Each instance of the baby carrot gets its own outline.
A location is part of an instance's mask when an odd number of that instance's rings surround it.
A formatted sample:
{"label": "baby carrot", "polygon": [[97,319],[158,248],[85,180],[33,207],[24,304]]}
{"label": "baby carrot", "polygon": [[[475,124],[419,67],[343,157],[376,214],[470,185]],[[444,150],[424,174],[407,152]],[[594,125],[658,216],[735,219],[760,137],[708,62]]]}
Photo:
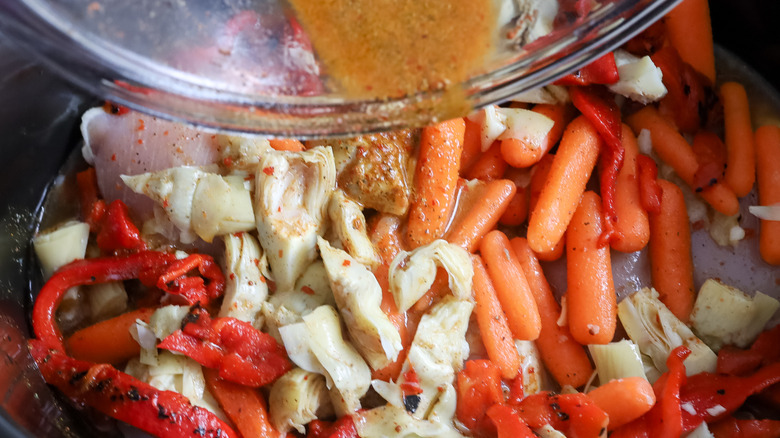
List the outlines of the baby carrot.
{"label": "baby carrot", "polygon": [[296,152],[303,151],[305,148],[302,142],[295,139],[286,139],[279,138],[275,139],[269,139],[269,143],[272,148],[279,151],[287,151]]}
{"label": "baby carrot", "polygon": [[71,335],[66,341],[66,349],[76,359],[98,363],[118,364],[140,354],[140,345],[130,336],[130,328],[139,319],[147,323],[155,309],[151,308],[144,308],[132,311],[95,324],[80,330]]}
{"label": "baby carrot", "polygon": [[602,141],[596,130],[585,117],[581,116],[571,122],[566,129],[554,159],[545,185],[531,214],[527,235],[529,244],[534,251],[542,253],[551,251],[560,240],[567,228],[597,161]]}
{"label": "baby carrot", "polygon": [[467,179],[477,179],[485,181],[491,181],[499,178],[503,175],[507,168],[507,164],[501,154],[501,146],[499,142],[495,142],[488,150],[481,154],[466,174]]}
{"label": "baby carrot", "polygon": [[481,336],[489,358],[501,371],[503,378],[510,380],[517,376],[520,366],[520,357],[513,340],[504,312],[501,307],[494,288],[481,257],[472,254],[472,263],[474,271],[473,286],[476,305],[475,313]]}
{"label": "baby carrot", "polygon": [[641,202],[640,195],[637,160],[639,152],[636,139],[628,126],[623,125],[622,142],[625,150],[624,163],[617,176],[615,196],[615,208],[617,220],[614,225],[614,234],[610,242],[612,248],[622,252],[633,252],[638,251],[645,247],[649,240],[649,225],[647,213]]}
{"label": "baby carrot", "polygon": [[525,238],[518,237],[511,240],[510,244],[522,268],[536,302],[540,317],[541,329],[539,337],[536,341],[543,362],[545,367],[560,385],[570,385],[574,387],[580,387],[586,384],[593,371],[592,365],[583,347],[578,342],[574,340],[567,326],[559,326],[558,322],[561,313],[561,309],[545,277],[538,259],[529,246]]}
{"label": "baby carrot", "polygon": [[510,246],[508,238],[501,231],[495,230],[485,235],[480,245],[480,252],[487,267],[488,273],[491,279],[513,335],[515,339],[526,340],[534,340],[538,338],[541,328],[540,316],[533,295],[517,258]]}
{"label": "baby carrot", "polygon": [[728,82],[721,85],[720,94],[724,112],[725,140],[728,155],[725,173],[725,184],[729,186],[738,197],[746,196],[752,190],[755,179],[756,166],[755,159],[755,144],[752,127],[749,104],[745,89],[741,84],[734,82]]}
{"label": "baby carrot", "polygon": [[684,0],[666,15],[665,21],[668,37],[682,59],[708,78],[714,85],[716,74],[712,30],[709,11],[708,0]]}
{"label": "baby carrot", "polygon": [[256,389],[225,381],[220,378],[217,370],[209,369],[204,367],[203,372],[207,388],[217,401],[222,409],[236,427],[241,436],[262,438],[279,437],[279,432],[271,425],[266,402],[263,395]]}
{"label": "baby carrot", "polygon": [[541,104],[534,106],[533,111],[546,116],[555,123],[540,144],[531,145],[519,139],[510,138],[501,141],[501,153],[505,161],[511,166],[518,168],[530,167],[538,162],[560,139],[564,129],[567,109],[562,105]]}
{"label": "baby carrot", "polygon": [[[533,168],[532,177],[529,186],[529,212],[534,210],[546,181],[555,155],[548,154],[543,156],[541,160]],[[537,252],[536,255],[541,261],[554,261],[559,259],[563,254],[565,246],[565,233],[552,250],[544,252]]]}
{"label": "baby carrot", "polygon": [[528,185],[528,175],[526,170],[510,168],[504,173],[504,179],[510,180],[515,184],[516,190],[515,194],[510,201],[505,212],[499,219],[500,224],[508,226],[517,226],[522,224],[526,220],[528,212],[528,196],[529,192]]}
{"label": "baby carrot", "polygon": [[[694,176],[698,168],[698,163],[691,147],[679,132],[662,117],[654,107],[648,106],[625,119],[628,125],[637,133],[644,129],[650,130],[654,150],[663,161],[672,167],[679,176],[690,186],[694,188]],[[725,215],[732,216],[738,213],[739,205],[737,197],[729,187],[721,183],[716,183],[702,191],[698,194],[714,208]]]}
{"label": "baby carrot", "polygon": [[[776,126],[762,126],[756,132],[757,174],[759,205],[768,206],[780,203],[780,129]],[[780,221],[762,220],[759,237],[760,241],[759,245],[762,258],[768,263],[775,265],[780,265]]]}
{"label": "baby carrot", "polygon": [[598,240],[603,230],[602,222],[601,199],[595,192],[587,191],[583,195],[579,206],[575,212],[568,230],[566,243],[568,324],[573,337],[583,345],[609,343],[613,338],[616,327],[617,313],[617,305],[613,282],[609,246],[599,246]]}
{"label": "baby carrot", "polygon": [[464,138],[465,122],[460,118],[443,122],[423,129],[420,142],[419,156],[415,176],[416,189],[409,211],[407,230],[407,242],[412,249],[430,243],[443,235],[454,202]]}
{"label": "baby carrot", "polygon": [[386,314],[388,318],[400,335],[403,347],[396,360],[383,368],[372,371],[372,379],[376,379],[388,381],[397,379],[407,355],[409,346],[411,345],[411,337],[407,328],[407,318],[405,313],[398,311],[394,298],[390,290],[388,274],[389,264],[381,263],[374,272],[376,278],[382,289],[382,300],[380,304],[381,310]]}
{"label": "baby carrot", "polygon": [[658,181],[662,191],[660,213],[650,213],[650,239],[649,246],[651,265],[651,274],[653,287],[658,291],[660,300],[683,322],[687,322],[694,303],[693,269],[691,255],[691,243],[690,224],[682,191],[673,183],[663,180]]}
{"label": "baby carrot", "polygon": [[481,125],[466,118],[464,119],[465,125],[463,148],[461,156],[461,161],[460,174],[465,175],[482,153],[481,146]]}
{"label": "baby carrot", "polygon": [[600,408],[607,413],[609,417],[608,430],[613,430],[642,416],[654,406],[656,399],[652,385],[645,379],[641,377],[630,377],[610,381],[587,393],[588,397]]}
{"label": "baby carrot", "polygon": [[445,238],[449,242],[460,246],[470,252],[474,252],[478,246],[480,241],[485,234],[494,228],[505,211],[516,190],[515,185],[509,180],[496,180],[486,183],[481,197],[475,202],[461,219],[452,225]]}
{"label": "baby carrot", "polygon": [[380,213],[371,219],[368,226],[368,230],[371,241],[377,249],[378,254],[383,264],[389,265],[402,248],[400,232],[401,221],[399,217],[390,214]]}

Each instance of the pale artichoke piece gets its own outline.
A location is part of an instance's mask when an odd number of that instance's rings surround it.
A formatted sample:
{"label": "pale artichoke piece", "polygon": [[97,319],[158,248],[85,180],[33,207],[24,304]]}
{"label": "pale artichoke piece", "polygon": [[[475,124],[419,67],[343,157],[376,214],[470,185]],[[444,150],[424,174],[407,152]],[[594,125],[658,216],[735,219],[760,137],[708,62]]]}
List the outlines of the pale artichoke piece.
{"label": "pale artichoke piece", "polygon": [[336,310],[329,306],[321,306],[302,318],[304,323],[291,324],[280,328],[280,333],[289,357],[296,365],[308,371],[324,374],[328,387],[337,389],[343,404],[335,405],[338,414],[342,414],[340,407],[347,412],[354,412],[361,408],[360,399],[370,388],[371,373],[369,367],[355,349],[343,338],[340,321]]}
{"label": "pale artichoke piece", "polygon": [[628,335],[638,346],[642,354],[649,356],[657,369],[662,372],[667,371],[666,360],[673,349],[681,345],[685,345],[691,350],[691,354],[684,362],[688,376],[702,372],[714,372],[716,368],[717,357],[713,351],[703,342],[658,299],[658,292],[654,289],[644,288],[624,299],[618,306],[618,315]]}
{"label": "pale artichoke piece", "polygon": [[259,162],[262,155],[271,149],[268,139],[262,137],[241,135],[242,136],[221,134],[217,136],[217,147],[222,159],[222,164],[230,170],[236,170],[253,171]]}
{"label": "pale artichoke piece", "polygon": [[298,368],[293,368],[274,382],[269,395],[269,415],[271,423],[280,433],[285,434],[293,428],[301,434],[305,433],[305,425],[315,419],[331,415],[333,408],[330,401],[330,396],[323,376]]}
{"label": "pale artichoke piece", "polygon": [[514,340],[515,346],[519,354],[521,361],[521,374],[523,381],[523,389],[525,395],[531,395],[547,389],[547,376],[541,360],[540,353],[534,341]]}
{"label": "pale artichoke piece", "polygon": [[214,236],[252,230],[255,225],[255,220],[250,192],[245,186],[243,180],[233,177],[223,177],[219,175],[210,173],[203,176],[198,183],[193,196],[191,222],[193,231],[206,242],[211,242]]}
{"label": "pale artichoke piece", "polygon": [[128,297],[123,282],[116,281],[91,285],[85,288],[86,297],[88,302],[92,320],[97,321],[107,319],[118,315],[124,312],[127,308]]}
{"label": "pale artichoke piece", "polygon": [[258,327],[257,316],[268,295],[268,286],[260,271],[259,262],[261,255],[261,249],[255,238],[247,232],[237,234],[231,234],[224,237],[225,247],[226,283],[224,299],[219,313],[219,317],[233,317]]}
{"label": "pale artichoke piece", "polygon": [[282,327],[301,322],[303,321],[301,315],[289,309],[284,305],[277,306],[267,301],[262,304],[262,317],[257,319],[258,323],[262,320],[263,331],[275,338],[278,342],[282,343],[282,338],[280,332]]}
{"label": "pale artichoke piece", "polygon": [[639,377],[649,379],[645,373],[644,366],[638,346],[632,341],[624,339],[618,342],[600,345],[595,344],[587,345],[596,368],[601,386],[613,380],[631,377]]}
{"label": "pale artichoke piece", "polygon": [[380,262],[377,252],[367,233],[366,221],[359,205],[354,201],[348,198],[342,190],[338,189],[331,195],[328,211],[332,227],[344,250],[361,263],[375,269]]}
{"label": "pale artichoke piece", "polygon": [[36,235],[33,239],[33,246],[42,268],[46,280],[59,268],[75,260],[84,258],[89,236],[89,225],[85,223],[76,221],[70,221],[51,229],[48,229]]}
{"label": "pale artichoke piece", "polygon": [[718,351],[723,345],[734,345],[740,348],[745,348],[749,347],[775,313],[780,306],[779,301],[760,292],[751,297],[738,289],[724,284],[714,279],[707,279],[700,289],[690,319],[694,330],[714,351]]}
{"label": "pale artichoke piece", "polygon": [[190,309],[186,306],[167,305],[158,309],[151,315],[149,322],[149,328],[155,335],[157,339],[162,340],[181,328],[181,323],[183,319],[187,314]]}
{"label": "pale artichoke piece", "polygon": [[[410,367],[414,369],[418,377],[422,391],[417,409],[412,415],[419,419],[426,418],[429,409],[440,393],[438,387],[452,383],[456,372],[460,370],[464,360],[468,357],[469,349],[465,336],[474,305],[471,301],[461,300],[448,296],[435,305],[421,319],[400,375],[403,376]],[[404,380],[402,376],[398,383],[403,384]]]}
{"label": "pale artichoke piece", "polygon": [[614,55],[618,70],[620,80],[616,83],[607,86],[614,93],[622,95],[642,104],[648,104],[659,100],[667,94],[667,90],[662,81],[663,76],[660,68],[655,65],[649,56],[645,56],[641,58],[635,56],[630,53],[623,50],[615,50]]}
{"label": "pale artichoke piece", "polygon": [[389,269],[389,280],[390,288],[399,311],[405,312],[429,290],[436,276],[437,266],[443,267],[447,271],[449,278],[449,287],[455,297],[462,300],[472,300],[472,290],[473,268],[469,255],[463,248],[440,239],[409,252],[402,251],[395,257]]}
{"label": "pale artichoke piece", "polygon": [[557,430],[553,428],[550,424],[547,424],[535,430],[533,432],[541,438],[568,438],[564,434]]}
{"label": "pale artichoke piece", "polygon": [[381,369],[395,361],[403,347],[399,332],[381,309],[382,292],[381,287],[372,272],[344,251],[333,247],[320,237],[318,241],[321,255],[327,271],[334,297],[355,346],[373,369]]}
{"label": "pale artichoke piece", "polygon": [[336,303],[331,290],[327,271],[322,261],[316,261],[310,265],[306,269],[296,282],[294,289],[277,292],[270,296],[269,301],[276,309],[283,307],[296,314],[302,316],[309,313],[321,305],[328,305],[335,306]]}
{"label": "pale artichoke piece", "polygon": [[335,186],[335,171],[333,155],[330,148],[318,147],[302,152],[269,151],[262,159],[256,175],[255,206],[258,234],[260,242],[267,254],[278,290],[283,291],[293,288],[296,280],[317,257],[317,236],[324,234],[329,197]]}

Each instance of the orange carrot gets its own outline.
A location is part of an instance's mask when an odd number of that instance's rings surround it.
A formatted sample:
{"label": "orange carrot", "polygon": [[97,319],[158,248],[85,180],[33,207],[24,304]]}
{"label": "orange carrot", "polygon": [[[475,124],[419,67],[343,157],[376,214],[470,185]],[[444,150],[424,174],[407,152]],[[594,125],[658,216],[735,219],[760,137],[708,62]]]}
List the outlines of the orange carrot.
{"label": "orange carrot", "polygon": [[526,279],[534,296],[540,316],[541,328],[539,337],[536,341],[543,363],[554,379],[561,385],[570,385],[574,387],[579,387],[586,384],[593,371],[592,365],[583,347],[573,339],[567,327],[558,325],[561,309],[547,281],[537,258],[529,246],[526,239],[519,237],[511,240],[510,244],[523,270]]}
{"label": "orange carrot", "polygon": [[463,118],[454,119],[424,128],[422,132],[415,178],[416,190],[409,211],[407,230],[407,242],[412,249],[430,243],[443,235],[454,202],[464,138],[465,124]]}
{"label": "orange carrot", "polygon": [[691,256],[691,239],[690,224],[682,191],[673,183],[663,180],[658,180],[662,193],[660,213],[650,213],[650,239],[649,248],[650,254],[652,283],[654,288],[658,291],[660,300],[683,322],[687,322],[694,303],[693,266]]}
{"label": "orange carrot", "polygon": [[587,393],[588,397],[600,408],[607,413],[609,417],[608,430],[613,430],[642,416],[654,406],[656,399],[652,385],[645,379],[641,377],[629,377],[610,381]]}
{"label": "orange carrot", "polygon": [[[696,157],[691,147],[679,132],[650,105],[625,119],[627,123],[637,134],[644,128],[650,131],[654,150],[663,161],[672,167],[679,176],[690,186],[694,188],[694,176],[698,168]],[[704,200],[721,213],[732,216],[738,213],[739,205],[737,197],[729,187],[721,183],[716,183],[699,193]]]}
{"label": "orange carrot", "polygon": [[204,367],[203,372],[207,388],[217,401],[222,409],[236,427],[242,437],[255,437],[264,438],[279,437],[280,433],[271,425],[266,401],[263,396],[257,389],[244,386],[222,380],[217,370],[209,369]]}
{"label": "orange carrot", "polygon": [[390,291],[388,274],[389,268],[389,264],[382,263],[374,272],[376,278],[382,289],[382,299],[380,307],[399,333],[401,338],[403,349],[399,354],[395,361],[378,370],[372,370],[372,379],[376,379],[388,381],[397,379],[407,355],[412,340],[407,325],[407,314],[398,311],[393,295]]}
{"label": "orange carrot", "polygon": [[573,337],[583,345],[609,343],[613,338],[616,327],[617,313],[616,297],[613,282],[610,254],[608,246],[600,247],[598,241],[602,231],[603,215],[601,209],[601,199],[595,192],[587,191],[583,195],[579,206],[573,216],[567,235],[566,247],[567,265],[567,285],[568,324]]}
{"label": "orange carrot", "polygon": [[483,262],[479,256],[472,255],[472,264],[474,269],[473,286],[476,305],[475,313],[481,336],[489,358],[494,364],[500,368],[503,378],[510,380],[517,376],[520,366],[520,357],[515,345],[505,316]]}
{"label": "orange carrot", "polygon": [[515,192],[515,185],[509,180],[496,180],[486,183],[482,194],[466,212],[459,221],[453,223],[445,238],[449,242],[460,246],[470,252],[474,252],[483,236],[495,227],[499,219],[504,213]]}
{"label": "orange carrot", "polygon": [[280,151],[286,151],[297,152],[302,151],[306,148],[303,143],[297,140],[293,139],[286,139],[278,138],[276,139],[269,139],[270,146],[274,149]]}
{"label": "orange carrot", "polygon": [[144,308],[132,311],[95,324],[80,330],[71,335],[66,341],[66,349],[76,359],[98,363],[118,364],[140,354],[140,345],[130,335],[130,328],[138,319],[148,322],[155,309],[151,308]]}
{"label": "orange carrot", "polygon": [[682,59],[709,78],[710,82],[714,85],[716,74],[712,30],[709,11],[708,0],[684,0],[670,12],[665,19],[668,37]]}
{"label": "orange carrot", "polygon": [[465,127],[463,149],[461,156],[461,161],[460,174],[465,175],[476,161],[482,153],[481,129],[481,125],[465,118]]}
{"label": "orange carrot", "polygon": [[508,226],[517,226],[522,224],[526,220],[528,212],[528,196],[529,192],[528,185],[528,171],[520,169],[508,168],[504,175],[504,179],[508,179],[514,183],[516,188],[515,194],[510,201],[505,212],[499,219],[499,223]]}
{"label": "orange carrot", "polygon": [[734,82],[728,82],[721,85],[720,94],[724,112],[725,140],[728,156],[725,174],[725,184],[729,186],[738,197],[746,196],[752,190],[755,179],[755,146],[749,105],[746,91],[741,84]]}
{"label": "orange carrot", "polygon": [[367,228],[371,241],[377,249],[378,254],[383,264],[389,265],[402,248],[400,231],[401,221],[399,217],[385,213],[381,213],[371,218]]}
{"label": "orange carrot", "polygon": [[491,181],[500,178],[504,173],[507,168],[507,164],[501,154],[501,146],[500,142],[496,142],[486,151],[482,153],[466,174],[468,179],[479,179],[485,181]]}
{"label": "orange carrot", "polygon": [[534,251],[541,253],[552,251],[565,232],[583,193],[597,160],[602,143],[600,136],[590,122],[581,115],[570,123],[565,132],[538,201],[531,212],[527,235],[529,244]]}
{"label": "orange carrot", "polygon": [[540,104],[535,106],[532,111],[547,116],[555,123],[540,144],[531,144],[519,139],[510,138],[501,141],[501,153],[505,161],[511,166],[518,168],[522,168],[529,167],[537,163],[560,139],[565,126],[566,111],[566,106],[560,105]]}
{"label": "orange carrot", "polygon": [[510,246],[508,238],[501,231],[495,230],[487,234],[482,240],[480,246],[480,252],[487,267],[490,278],[497,292],[497,296],[506,315],[509,326],[515,339],[526,340],[534,340],[538,338],[541,328],[541,322],[539,312],[531,290],[516,256]]}
{"label": "orange carrot", "polygon": [[[762,126],[756,132],[757,174],[759,204],[765,206],[780,204],[780,129],[776,126]],[[780,265],[780,221],[761,220],[760,237],[760,252],[763,259],[768,263],[775,265]]]}
{"label": "orange carrot", "polygon": [[622,140],[625,151],[624,163],[617,176],[615,198],[615,207],[617,219],[614,225],[615,233],[610,242],[612,248],[622,252],[633,252],[638,251],[645,247],[649,240],[649,227],[648,214],[641,204],[637,165],[637,157],[639,153],[637,142],[629,126],[623,125]]}
{"label": "orange carrot", "polygon": [[428,291],[411,307],[410,311],[412,314],[421,316],[437,301],[451,292],[449,285],[449,275],[445,268],[438,267],[436,273],[436,275],[432,284]]}
{"label": "orange carrot", "polygon": [[[529,212],[534,210],[547,179],[551,167],[555,156],[548,154],[543,156],[541,160],[533,168],[532,176],[529,188]],[[543,261],[554,261],[559,259],[563,254],[565,246],[565,233],[551,251],[543,252],[535,252],[537,257]]]}

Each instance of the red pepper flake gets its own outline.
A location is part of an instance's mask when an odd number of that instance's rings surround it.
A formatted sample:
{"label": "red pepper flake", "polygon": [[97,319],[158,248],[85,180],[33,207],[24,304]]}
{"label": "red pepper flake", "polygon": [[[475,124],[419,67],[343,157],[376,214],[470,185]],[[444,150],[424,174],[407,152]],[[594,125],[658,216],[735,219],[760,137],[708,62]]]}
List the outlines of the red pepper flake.
{"label": "red pepper flake", "polygon": [[280,214],[282,210],[280,205],[277,210]]}
{"label": "red pepper flake", "polygon": [[283,257],[283,250],[280,249],[278,252],[278,257],[281,257],[279,258]]}
{"label": "red pepper flake", "polygon": [[233,165],[233,160],[229,157],[225,157],[223,160],[223,165],[227,167],[232,167]]}
{"label": "red pepper flake", "polygon": [[351,262],[350,261],[345,259],[342,264],[343,266],[347,267],[351,265]]}
{"label": "red pepper flake", "polygon": [[403,393],[404,397],[412,396],[421,394],[423,391],[420,385],[419,377],[413,367],[410,366],[408,370],[402,376],[404,382],[399,385]]}
{"label": "red pepper flake", "polygon": [[169,205],[169,201],[167,197],[163,200],[163,206],[164,208],[168,208],[170,204]]}
{"label": "red pepper flake", "polygon": [[309,295],[314,295],[315,293],[313,289],[308,286],[303,286],[301,289],[303,292]]}
{"label": "red pepper flake", "polygon": [[111,159],[111,161],[116,161],[117,159],[116,154],[112,154]]}
{"label": "red pepper flake", "polygon": [[266,277],[261,276],[260,279],[260,280],[262,283],[266,283],[267,282],[265,278]]}
{"label": "red pepper flake", "polygon": [[233,273],[232,272],[229,276],[229,277],[231,280],[235,280],[235,274]]}
{"label": "red pepper flake", "polygon": [[163,134],[164,136],[168,136],[169,135],[169,131],[167,130],[163,132]]}
{"label": "red pepper flake", "polygon": [[263,167],[263,172],[267,175],[272,176],[274,173],[274,167],[265,167],[264,169]]}
{"label": "red pepper flake", "polygon": [[143,139],[139,139],[138,138],[137,143],[140,145],[144,144],[144,143]]}
{"label": "red pepper flake", "polygon": [[144,131],[145,129],[145,123],[143,119],[138,119],[138,125],[137,130],[140,131]]}
{"label": "red pepper flake", "polygon": [[259,267],[260,262],[259,259],[255,258],[252,260],[255,265]]}
{"label": "red pepper flake", "polygon": [[254,177],[250,175],[248,176],[247,176],[243,179],[246,181],[251,181],[253,178]]}

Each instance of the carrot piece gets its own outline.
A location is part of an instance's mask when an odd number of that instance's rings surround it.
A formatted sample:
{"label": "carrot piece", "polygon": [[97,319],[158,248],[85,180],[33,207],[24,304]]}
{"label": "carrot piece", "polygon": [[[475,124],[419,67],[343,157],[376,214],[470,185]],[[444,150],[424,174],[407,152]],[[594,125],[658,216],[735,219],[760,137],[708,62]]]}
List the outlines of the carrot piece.
{"label": "carrot piece", "polygon": [[383,381],[397,380],[404,363],[410,345],[412,340],[407,325],[407,317],[406,313],[398,311],[394,298],[390,290],[388,273],[389,269],[389,264],[382,263],[374,272],[376,278],[382,289],[382,300],[380,306],[381,310],[386,314],[388,318],[400,335],[403,348],[395,361],[378,370],[372,370],[372,379],[385,380]]}
{"label": "carrot piece", "polygon": [[521,362],[519,354],[515,346],[504,312],[498,299],[493,285],[489,277],[482,259],[476,255],[472,255],[472,263],[474,271],[473,286],[476,305],[475,313],[481,336],[489,358],[501,371],[503,379],[513,379],[518,373]]}
{"label": "carrot piece", "polygon": [[509,242],[523,270],[526,279],[534,296],[540,316],[541,330],[536,342],[545,367],[560,385],[570,385],[574,387],[579,387],[586,384],[593,371],[592,365],[583,347],[573,339],[567,326],[558,326],[561,309],[546,279],[539,261],[524,237],[516,237]]}
{"label": "carrot piece", "polygon": [[639,152],[636,139],[628,125],[623,125],[622,142],[625,150],[624,163],[618,174],[616,183],[615,202],[616,221],[614,225],[615,233],[610,241],[611,247],[616,250],[627,253],[639,251],[646,246],[649,240],[649,222],[647,213],[641,202],[640,193],[637,159]]}
{"label": "carrot piece", "polygon": [[656,399],[652,386],[646,379],[639,377],[629,377],[627,378],[613,380],[587,393],[588,397],[600,408],[607,413],[609,417],[608,430],[613,430],[642,416],[654,406]]}
{"label": "carrot piece", "polygon": [[712,30],[709,11],[708,0],[684,0],[666,15],[665,21],[668,37],[682,59],[708,78],[714,85],[716,74]]}
{"label": "carrot piece", "polygon": [[514,183],[516,188],[515,194],[510,201],[504,213],[499,219],[500,224],[508,226],[517,226],[522,224],[526,220],[528,212],[529,191],[528,186],[528,174],[526,170],[510,168],[504,173],[504,179],[508,179]]}
{"label": "carrot piece", "polygon": [[739,197],[747,195],[752,189],[755,179],[755,146],[749,104],[745,89],[741,84],[734,82],[728,82],[721,85],[720,94],[724,113],[725,139],[728,155],[727,165],[725,173],[725,182],[734,192]]}
{"label": "carrot piece", "polygon": [[[762,126],[756,132],[757,173],[758,195],[760,205],[768,206],[780,203],[780,129],[776,126]],[[780,221],[761,220],[759,242],[761,256],[768,264],[780,265]]]}
{"label": "carrot piece", "polygon": [[651,265],[651,274],[653,287],[658,291],[660,300],[683,322],[687,322],[694,303],[693,265],[691,255],[691,239],[690,224],[682,191],[673,183],[663,180],[658,181],[662,191],[660,213],[650,213],[650,239],[649,246]]}
{"label": "carrot piece", "polygon": [[462,217],[462,219],[453,224],[445,237],[448,242],[458,245],[470,252],[474,252],[483,236],[495,227],[499,219],[504,213],[516,190],[514,183],[507,180],[496,180],[486,183],[482,195]]}
{"label": "carrot piece", "polygon": [[[650,105],[625,119],[628,125],[637,133],[646,128],[650,131],[654,150],[663,161],[672,167],[679,176],[690,186],[694,188],[694,176],[698,168],[698,163],[691,147],[679,132]],[[737,197],[729,187],[721,183],[716,183],[699,192],[700,196],[718,211],[729,216],[737,214],[739,210],[739,205]]]}
{"label": "carrot piece", "polygon": [[480,124],[474,122],[464,117],[465,124],[465,128],[463,146],[463,150],[461,156],[461,161],[460,174],[465,175],[480,156],[482,154],[481,129]]}
{"label": "carrot piece", "polygon": [[410,310],[412,314],[417,315],[421,317],[434,303],[451,292],[449,285],[449,275],[445,269],[440,267],[437,270],[433,283],[428,291],[412,306]]}
{"label": "carrot piece", "polygon": [[541,328],[541,322],[539,312],[528,282],[505,234],[497,230],[493,230],[482,239],[480,246],[480,252],[487,267],[490,278],[496,290],[498,298],[506,315],[509,326],[515,339],[526,340],[534,340],[538,338]]}
{"label": "carrot piece", "polygon": [[297,152],[305,150],[305,147],[303,143],[295,139],[281,138],[275,139],[269,139],[270,146],[274,149],[278,151],[286,151]]}
{"label": "carrot piece", "polygon": [[[542,157],[539,163],[533,167],[532,177],[529,187],[529,212],[534,209],[538,201],[539,197],[546,182],[552,163],[554,159],[554,155],[549,154]],[[536,256],[543,261],[554,261],[559,259],[563,254],[565,246],[565,233],[551,251],[543,252],[536,252]]]}
{"label": "carrot piece", "polygon": [[584,117],[580,116],[569,124],[564,134],[550,169],[546,183],[531,214],[527,235],[529,245],[537,252],[542,253],[551,251],[562,237],[581,198],[595,165],[603,143],[594,126]]}
{"label": "carrot piece", "polygon": [[560,139],[564,129],[567,110],[565,106],[561,105],[540,104],[535,106],[532,111],[547,116],[555,123],[540,144],[531,144],[520,139],[510,138],[501,141],[501,154],[505,161],[511,166],[518,168],[522,168],[529,167],[537,163]]}
{"label": "carrot piece", "polygon": [[383,264],[390,265],[393,260],[402,248],[400,231],[401,221],[399,217],[388,214],[382,213],[373,217],[370,221],[368,227],[369,236],[372,242],[377,249],[378,254]]}
{"label": "carrot piece", "polygon": [[443,235],[454,202],[464,138],[465,124],[463,118],[443,122],[423,129],[421,137],[419,155],[415,176],[416,188],[413,201],[410,205],[407,228],[407,242],[412,249],[430,243]]}
{"label": "carrot piece", "polygon": [[263,396],[257,389],[222,380],[219,376],[219,370],[210,369],[203,367],[203,373],[207,388],[217,401],[222,409],[236,427],[242,437],[252,437],[267,438],[280,436],[279,432],[271,425],[268,412],[267,403]]}
{"label": "carrot piece", "polygon": [[579,206],[575,212],[567,233],[566,251],[567,261],[567,285],[568,324],[573,337],[582,344],[607,344],[613,339],[616,327],[617,313],[616,296],[613,283],[610,254],[608,246],[599,246],[599,237],[602,232],[603,217],[600,197],[595,192],[587,191],[583,195]]}
{"label": "carrot piece", "polygon": [[66,341],[66,349],[75,359],[98,363],[118,364],[138,355],[140,351],[140,345],[130,335],[130,327],[139,319],[147,323],[155,309],[151,308],[144,308],[132,311],[95,324],[80,330],[71,335]]}
{"label": "carrot piece", "polygon": [[477,179],[485,181],[491,181],[500,178],[504,173],[508,166],[501,153],[501,142],[494,142],[492,146],[486,151],[482,153],[466,174],[467,179]]}

